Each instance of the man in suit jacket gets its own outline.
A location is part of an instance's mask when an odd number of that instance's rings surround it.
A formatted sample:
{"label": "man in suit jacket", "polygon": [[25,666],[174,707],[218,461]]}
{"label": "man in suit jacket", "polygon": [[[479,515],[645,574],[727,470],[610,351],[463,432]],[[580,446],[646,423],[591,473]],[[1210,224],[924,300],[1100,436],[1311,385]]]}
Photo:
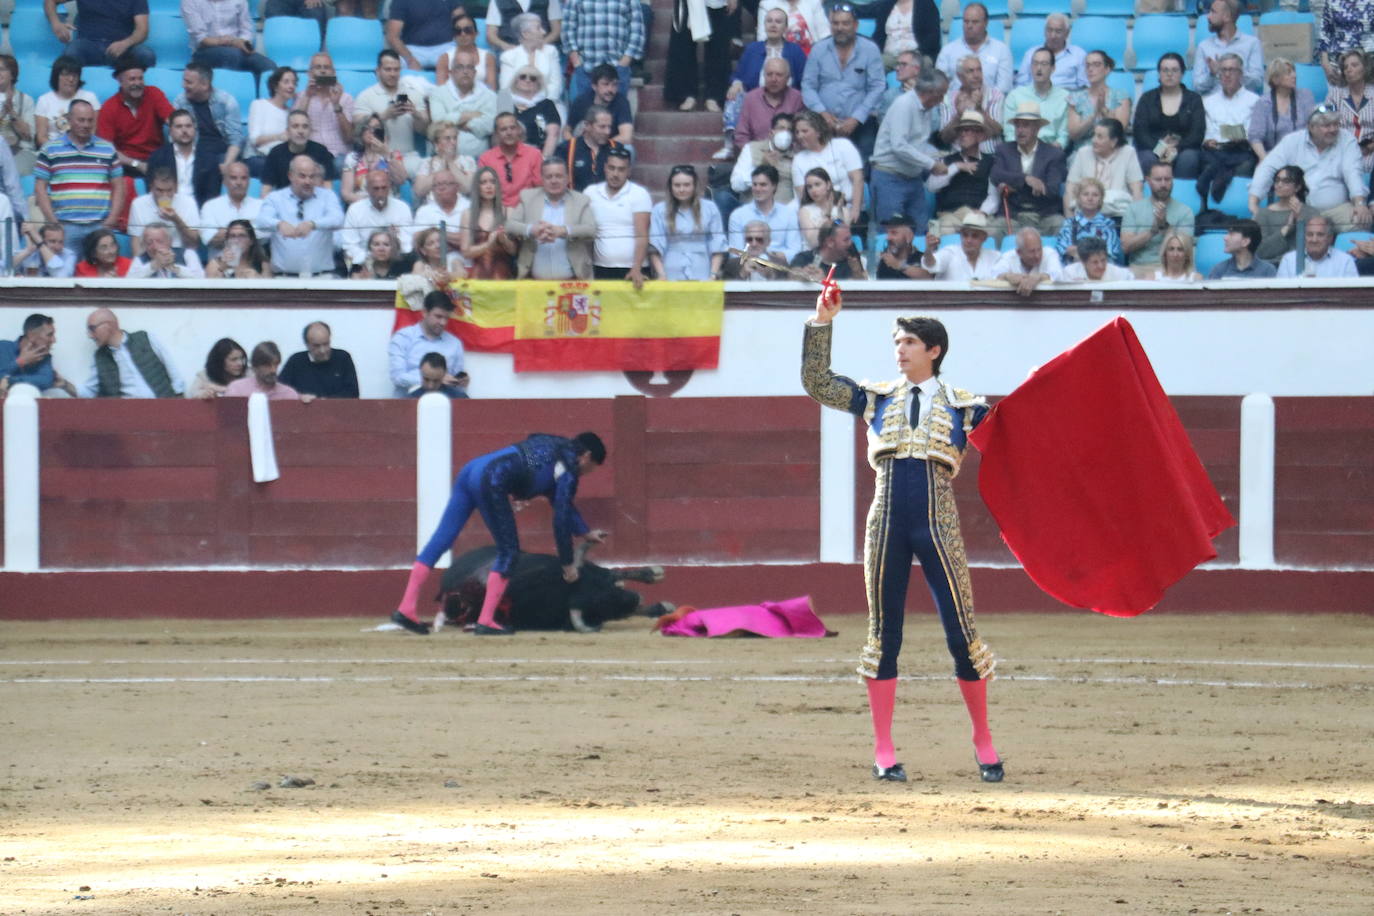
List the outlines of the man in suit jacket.
{"label": "man in suit jacket", "polygon": [[1034,228],[1042,235],[1056,235],[1063,221],[1061,189],[1067,174],[1065,154],[1059,147],[1040,141],[1038,134],[1045,122],[1035,101],[1021,102],[1012,118],[1016,140],[999,144],[995,152],[989,180],[1000,196],[1002,212],[993,216],[1010,217],[1013,231],[1023,228]]}
{"label": "man in suit jacket", "polygon": [[522,239],[517,258],[518,278],[565,280],[570,279],[591,279],[593,275],[592,251],[597,227],[589,200],[582,194],[570,189],[567,162],[551,157],[543,163],[541,170],[541,187],[524,190],[519,203],[505,225],[508,234]]}

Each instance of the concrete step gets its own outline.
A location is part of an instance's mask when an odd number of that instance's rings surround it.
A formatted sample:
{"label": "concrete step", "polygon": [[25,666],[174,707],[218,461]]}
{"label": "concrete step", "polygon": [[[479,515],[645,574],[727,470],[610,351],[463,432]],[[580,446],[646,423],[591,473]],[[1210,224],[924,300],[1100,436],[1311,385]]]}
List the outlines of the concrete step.
{"label": "concrete step", "polygon": [[648,136],[637,133],[635,141],[635,150],[639,161],[647,163],[681,162],[700,163],[707,161],[722,145],[723,135],[711,136]]}
{"label": "concrete step", "polygon": [[[660,136],[720,136],[723,130],[722,114],[702,111],[696,112],[665,111],[641,107],[635,118],[635,135]],[[646,87],[640,94],[641,106],[654,87]]]}

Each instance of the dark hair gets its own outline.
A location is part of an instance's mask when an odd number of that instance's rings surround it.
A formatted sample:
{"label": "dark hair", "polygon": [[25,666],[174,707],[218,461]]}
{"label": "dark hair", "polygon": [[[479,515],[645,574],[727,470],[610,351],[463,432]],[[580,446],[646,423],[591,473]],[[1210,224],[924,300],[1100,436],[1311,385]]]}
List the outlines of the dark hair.
{"label": "dark hair", "polygon": [[1305,172],[1300,166],[1294,165],[1288,165],[1280,168],[1275,174],[1287,172],[1293,180],[1295,196],[1302,202],[1306,203],[1309,190],[1305,180]]}
{"label": "dark hair", "polygon": [[23,323],[22,328],[22,333],[26,334],[37,328],[53,324],[53,318],[39,313],[35,313],[28,316]]}
{"label": "dark hair", "polygon": [[213,69],[205,64],[193,61],[186,64],[183,69],[184,72],[193,72],[198,74],[208,83],[213,84]]}
{"label": "dark hair", "polygon": [[232,380],[224,372],[224,363],[228,356],[237,351],[247,356],[246,350],[233,339],[225,337],[219,340],[213,345],[207,356],[204,370],[208,379],[218,385],[226,385]]}
{"label": "dark hair", "polygon": [[308,344],[307,336],[310,329],[317,326],[322,327],[332,338],[332,331],[330,327],[326,322],[317,320],[309,323],[303,328],[302,335],[302,340]]}
{"label": "dark hair", "polygon": [[1077,239],[1076,244],[1079,262],[1086,261],[1088,257],[1099,254],[1106,255],[1107,251],[1106,241],[1096,236],[1084,236]]}
{"label": "dark hair", "polygon": [[1162,160],[1157,159],[1153,162],[1152,162],[1146,172],[1146,178],[1149,178],[1157,168],[1168,168],[1172,176],[1173,173],[1173,164]]}
{"label": "dark hair", "polygon": [[590,455],[594,463],[598,465],[604,464],[607,456],[607,449],[599,436],[592,432],[583,432],[576,435],[573,439],[576,454],[586,453]]}
{"label": "dark hair", "polygon": [[58,90],[59,78],[63,73],[74,73],[78,78],[78,90],[85,84],[81,79],[82,75],[82,65],[80,61],[73,57],[64,54],[53,61],[50,72],[49,85],[54,92]]}
{"label": "dark hair", "polygon": [[439,290],[435,290],[427,293],[423,301],[423,310],[427,313],[437,309],[452,312],[455,307],[453,302],[445,292]]}
{"label": "dark hair", "polygon": [[827,170],[821,167],[810,168],[804,176],[802,187],[797,196],[804,204],[815,203],[810,199],[806,184],[807,180],[814,176],[822,178],[831,187],[831,200],[828,206],[833,207],[843,204],[843,194],[834,187],[834,182]]}
{"label": "dark hair", "polygon": [[761,175],[767,178],[771,184],[775,186],[779,184],[780,178],[778,171],[773,165],[765,164],[754,168],[751,173],[751,179]]}
{"label": "dark hair", "polygon": [[777,112],[772,118],[770,122],[770,128],[776,128],[780,121],[784,121],[791,125],[795,123],[794,115],[786,112]]}
{"label": "dark hair", "polygon": [[257,367],[281,363],[281,354],[276,344],[270,341],[264,341],[255,346],[250,358],[250,365],[255,368]]}
{"label": "dark hair", "polygon": [[95,267],[98,263],[95,257],[95,251],[100,241],[107,237],[115,239],[115,234],[110,230],[101,228],[94,231],[85,236],[82,242],[83,261]]}
{"label": "dark hair", "polygon": [[1125,130],[1121,122],[1115,118],[1107,117],[1098,119],[1095,123],[1093,128],[1102,127],[1106,129],[1110,138],[1113,140],[1118,148],[1125,144],[1126,140]]}
{"label": "dark hair", "polygon": [[1262,230],[1258,223],[1251,219],[1237,219],[1230,224],[1228,231],[1242,234],[1247,239],[1247,247],[1252,255],[1256,252],[1262,240]]}
{"label": "dark hair", "polygon": [[167,120],[167,124],[170,125],[172,121],[179,117],[186,117],[191,119],[194,125],[196,121],[196,117],[189,109],[179,108],[171,112]]}
{"label": "dark hair", "polygon": [[1051,65],[1054,65],[1056,58],[1055,52],[1051,49],[1044,46],[1039,46],[1032,53],[1031,61],[1033,64],[1034,56],[1040,52],[1043,51],[1049,54],[1051,59]]}
{"label": "dark hair", "polygon": [[1170,51],[1161,55],[1157,62],[1156,68],[1157,72],[1160,66],[1164,61],[1172,59],[1178,63],[1182,71],[1186,74],[1187,70],[1187,66],[1182,55],[1176,52]]}
{"label": "dark hair", "polygon": [[444,356],[440,353],[431,351],[425,354],[421,359],[419,365],[442,369],[447,373],[448,365]]}
{"label": "dark hair", "polygon": [[171,180],[175,185],[177,182],[177,174],[174,168],[166,166],[161,166],[154,169],[147,174],[146,186],[150,191],[154,183],[165,180]]}
{"label": "dark hair", "polygon": [[265,265],[269,260],[265,250],[258,239],[252,222],[244,219],[236,219],[227,224],[226,230],[235,227],[242,227],[247,233],[250,241],[248,248],[243,252],[243,256],[254,271],[261,273]]}
{"label": "dark hair", "polygon": [[944,325],[936,318],[925,316],[912,316],[914,317],[896,319],[894,326],[894,336],[899,333],[909,333],[921,340],[928,347],[940,346],[941,353],[933,361],[932,368],[935,375],[939,375],[941,365],[948,351],[948,333]]}
{"label": "dark hair", "polygon": [[390,48],[384,48],[377,54],[376,62],[379,67],[384,59],[394,59],[398,62],[402,61],[400,55],[395,51]]}
{"label": "dark hair", "polygon": [[1116,61],[1105,51],[1101,49],[1095,49],[1088,52],[1089,55],[1094,54],[1100,55],[1103,59],[1105,65],[1109,72],[1115,69],[1116,65]]}
{"label": "dark hair", "polygon": [[593,68],[590,75],[590,82],[593,84],[605,80],[619,80],[619,71],[615,66],[609,63],[602,63]]}
{"label": "dark hair", "polygon": [[13,55],[7,54],[0,54],[0,64],[10,71],[13,81],[17,81],[19,76],[19,64],[17,60]]}
{"label": "dark hair", "polygon": [[268,77],[266,83],[266,87],[270,96],[275,94],[281,81],[287,73],[295,74],[294,68],[286,66],[281,66],[272,71]]}

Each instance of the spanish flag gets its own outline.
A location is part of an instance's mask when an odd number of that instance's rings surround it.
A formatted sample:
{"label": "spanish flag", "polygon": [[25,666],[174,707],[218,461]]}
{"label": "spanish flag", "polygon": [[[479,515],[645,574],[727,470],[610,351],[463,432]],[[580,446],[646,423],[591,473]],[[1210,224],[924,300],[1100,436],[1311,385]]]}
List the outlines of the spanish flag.
{"label": "spanish flag", "polygon": [[[514,344],[514,325],[516,313],[516,285],[510,281],[477,280],[461,279],[453,282],[446,291],[455,307],[453,318],[448,322],[447,329],[462,341],[466,349],[485,352],[511,352]],[[419,322],[423,313],[421,307],[406,297],[399,283],[395,299],[395,318],[392,332]]]}
{"label": "spanish flag", "polygon": [[664,371],[717,368],[724,302],[724,284],[707,282],[647,282],[639,292],[628,281],[519,281],[515,321],[515,371]]}

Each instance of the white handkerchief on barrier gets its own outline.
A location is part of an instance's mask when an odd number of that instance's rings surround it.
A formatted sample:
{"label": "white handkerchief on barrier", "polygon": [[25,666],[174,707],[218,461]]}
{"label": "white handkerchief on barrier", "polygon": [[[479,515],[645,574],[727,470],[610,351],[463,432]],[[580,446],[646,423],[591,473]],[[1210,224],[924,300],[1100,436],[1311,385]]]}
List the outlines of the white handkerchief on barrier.
{"label": "white handkerchief on barrier", "polygon": [[253,393],[248,400],[248,430],[253,478],[256,483],[270,482],[279,478],[268,398],[261,393]]}

